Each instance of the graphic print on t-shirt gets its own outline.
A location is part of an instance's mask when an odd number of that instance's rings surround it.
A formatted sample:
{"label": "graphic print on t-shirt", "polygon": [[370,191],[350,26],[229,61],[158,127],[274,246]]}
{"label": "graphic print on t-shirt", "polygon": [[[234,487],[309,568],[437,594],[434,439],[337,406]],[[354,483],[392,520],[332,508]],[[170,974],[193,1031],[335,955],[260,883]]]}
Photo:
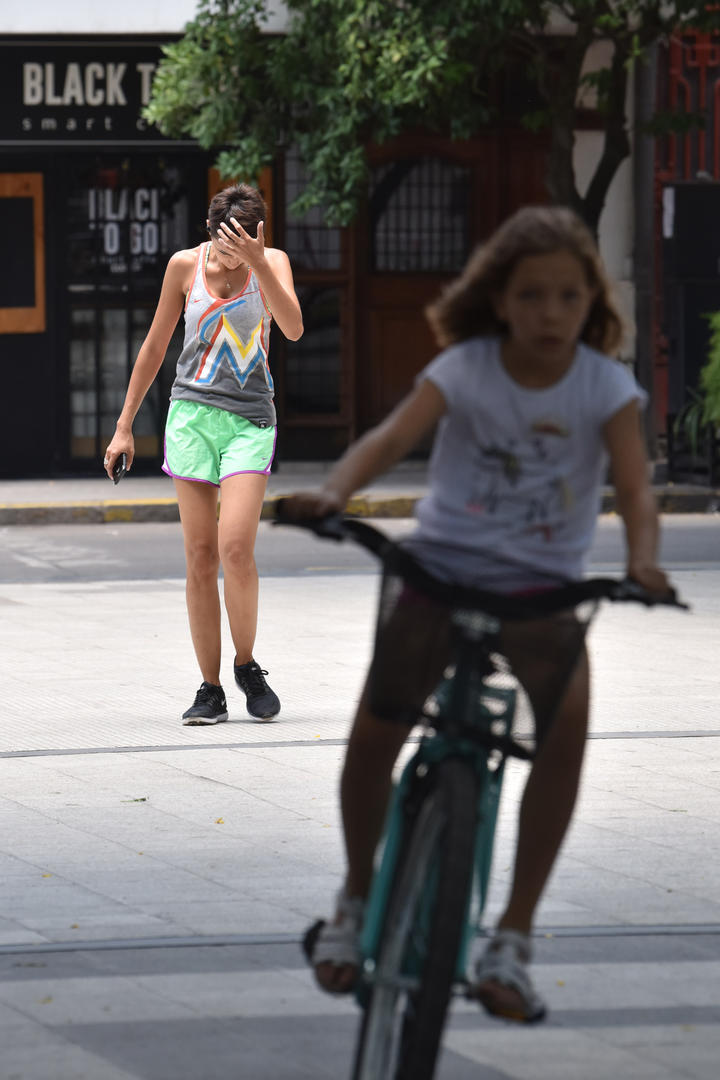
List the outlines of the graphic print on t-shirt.
{"label": "graphic print on t-shirt", "polygon": [[[447,412],[438,426],[428,473],[429,491],[416,507],[418,526],[412,540],[433,573],[478,587],[524,588],[539,584],[582,577],[597,518],[608,459],[604,428],[610,418],[634,400],[642,407],[647,397],[624,365],[580,343],[570,369],[557,383],[545,388],[524,388],[512,380],[502,364],[502,338],[478,336],[449,346],[418,375],[418,384],[426,379],[436,386],[447,403]],[[483,457],[479,446],[494,453]]]}
{"label": "graphic print on t-shirt", "polygon": [[[473,471],[480,482],[465,507],[474,514],[497,514],[504,499],[516,497],[515,492],[533,462],[549,465],[560,462],[565,452],[563,443],[571,434],[566,426],[550,418],[543,418],[531,424],[525,441],[510,437],[502,441],[496,440],[486,444],[478,443],[476,450],[479,466]],[[529,532],[540,532],[547,541],[552,537],[553,530],[550,521],[566,511],[572,503],[572,493],[562,476],[551,475],[542,486],[523,496],[524,505],[515,508],[519,518],[523,519]]]}
{"label": "graphic print on t-shirt", "polygon": [[267,349],[263,334],[264,326],[263,318],[253,329],[249,341],[243,341],[229,321],[228,314],[246,303],[245,297],[241,297],[234,302],[213,304],[201,317],[198,324],[198,340],[206,346],[199,359],[198,369],[193,381],[203,385],[211,384],[225,362],[238,381],[243,388],[253,369],[258,368],[272,392],[273,384],[267,363]]}

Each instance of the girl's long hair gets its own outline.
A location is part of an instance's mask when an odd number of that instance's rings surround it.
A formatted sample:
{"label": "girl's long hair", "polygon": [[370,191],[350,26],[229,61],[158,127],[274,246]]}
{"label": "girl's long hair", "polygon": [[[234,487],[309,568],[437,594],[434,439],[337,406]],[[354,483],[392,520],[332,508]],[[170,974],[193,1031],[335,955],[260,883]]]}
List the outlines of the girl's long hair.
{"label": "girl's long hair", "polygon": [[574,212],[564,207],[524,207],[506,220],[487,241],[475,250],[459,277],[449,284],[437,299],[424,310],[439,345],[443,347],[480,335],[502,335],[507,333],[507,325],[497,317],[492,299],[503,292],[518,261],[524,257],[566,251],[577,257],[585,269],[588,285],[597,293],[579,339],[608,355],[616,352],[624,335],[624,324],[612,294],[612,287],[590,230]]}

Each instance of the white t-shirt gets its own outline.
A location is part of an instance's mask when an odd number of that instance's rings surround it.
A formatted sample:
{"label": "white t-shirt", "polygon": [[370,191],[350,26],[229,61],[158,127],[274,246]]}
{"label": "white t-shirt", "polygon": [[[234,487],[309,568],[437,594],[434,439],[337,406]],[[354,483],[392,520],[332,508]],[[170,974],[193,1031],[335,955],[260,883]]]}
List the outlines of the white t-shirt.
{"label": "white t-shirt", "polygon": [[430,379],[442,393],[449,409],[438,426],[429,468],[430,493],[416,507],[418,527],[409,544],[430,569],[444,577],[486,588],[524,588],[551,580],[575,579],[582,576],[585,555],[592,541],[607,464],[607,453],[602,436],[602,425],[633,399],[644,405],[647,397],[624,365],[580,343],[570,368],[558,382],[540,390],[518,385],[502,366],[499,338],[476,337],[446,349],[420,373],[417,380]]}

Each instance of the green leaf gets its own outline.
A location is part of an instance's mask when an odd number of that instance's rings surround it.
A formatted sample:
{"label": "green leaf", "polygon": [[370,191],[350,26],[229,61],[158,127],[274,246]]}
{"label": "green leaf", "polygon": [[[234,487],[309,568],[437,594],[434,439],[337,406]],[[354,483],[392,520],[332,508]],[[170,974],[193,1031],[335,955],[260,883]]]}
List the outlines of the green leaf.
{"label": "green leaf", "polygon": [[[302,205],[322,206],[327,222],[350,222],[366,192],[367,162],[364,147],[415,127],[471,139],[496,111],[496,122],[518,122],[520,110],[508,118],[506,96],[523,76],[530,101],[521,122],[532,131],[553,124],[561,150],[552,156],[556,192],[573,175],[572,142],[575,109],[583,88],[594,87],[605,126],[628,127],[613,102],[608,59],[597,69],[585,62],[588,49],[600,38],[616,48],[630,65],[650,44],[684,25],[720,25],[720,14],[684,0],[612,0],[567,0],[561,6],[568,28],[558,35],[545,32],[556,6],[547,0],[454,0],[451,5],[432,0],[287,0],[288,28],[286,35],[264,34],[269,9],[265,0],[199,0],[197,13],[180,40],[164,47],[144,117],[170,137],[190,137],[219,153],[218,165],[225,174],[251,176],[261,165],[273,161],[284,146],[297,146],[305,169],[306,190],[300,194]],[[700,123],[683,114],[672,117],[673,125]],[[602,173],[605,192],[615,174],[607,169]]]}

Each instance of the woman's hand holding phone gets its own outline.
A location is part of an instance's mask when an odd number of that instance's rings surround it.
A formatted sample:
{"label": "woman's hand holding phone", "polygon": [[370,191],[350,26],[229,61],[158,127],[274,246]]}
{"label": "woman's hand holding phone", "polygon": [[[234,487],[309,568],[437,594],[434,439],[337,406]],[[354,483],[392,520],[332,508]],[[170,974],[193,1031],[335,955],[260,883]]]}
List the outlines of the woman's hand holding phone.
{"label": "woman's hand holding phone", "polygon": [[112,476],[114,484],[117,485],[127,472],[127,456],[125,453],[121,453],[114,464],[112,472]]}

